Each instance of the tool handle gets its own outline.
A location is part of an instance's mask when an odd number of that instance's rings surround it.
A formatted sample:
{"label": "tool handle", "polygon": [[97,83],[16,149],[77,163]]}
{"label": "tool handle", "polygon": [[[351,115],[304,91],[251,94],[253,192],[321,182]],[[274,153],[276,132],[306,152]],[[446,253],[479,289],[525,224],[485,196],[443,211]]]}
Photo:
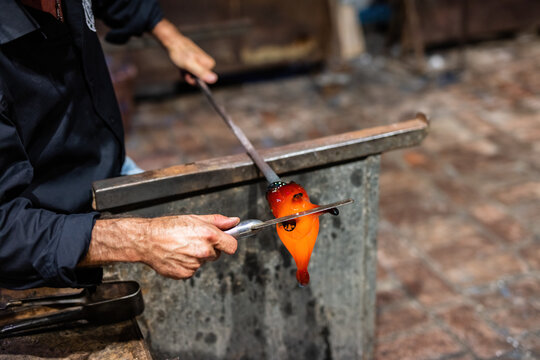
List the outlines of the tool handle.
{"label": "tool handle", "polygon": [[255,219],[242,220],[237,226],[232,228],[225,231],[224,232],[238,239],[244,238],[256,234],[261,229],[255,230],[251,229],[255,225],[261,224],[263,221]]}
{"label": "tool handle", "polygon": [[80,320],[84,320],[84,308],[81,306],[61,311],[48,315],[26,319],[9,324],[0,327],[0,339],[11,336],[17,336],[22,335],[28,332],[38,331],[46,328],[61,324]]}

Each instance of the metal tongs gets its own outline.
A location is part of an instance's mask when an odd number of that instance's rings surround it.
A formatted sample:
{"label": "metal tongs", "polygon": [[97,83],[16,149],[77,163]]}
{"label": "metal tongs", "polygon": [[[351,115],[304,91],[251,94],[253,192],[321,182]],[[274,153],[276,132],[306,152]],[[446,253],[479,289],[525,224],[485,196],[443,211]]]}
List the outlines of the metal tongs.
{"label": "metal tongs", "polygon": [[[86,289],[74,294],[60,295],[12,300],[0,305],[0,323],[8,323],[0,326],[0,338],[24,335],[38,332],[62,329],[77,325],[114,323],[130,319],[142,313],[144,309],[144,304],[140,287],[136,281],[117,281],[108,282]],[[48,310],[58,310],[39,316],[23,317],[25,312],[31,313],[39,309]]]}
{"label": "metal tongs", "polygon": [[278,224],[295,226],[295,219],[305,216],[318,214],[321,215],[325,213],[330,213],[337,216],[339,213],[338,207],[352,203],[353,199],[349,199],[321,206],[309,210],[300,212],[290,215],[265,221],[263,221],[256,219],[243,220],[236,226],[224,232],[238,239],[248,237],[256,234],[264,228]]}

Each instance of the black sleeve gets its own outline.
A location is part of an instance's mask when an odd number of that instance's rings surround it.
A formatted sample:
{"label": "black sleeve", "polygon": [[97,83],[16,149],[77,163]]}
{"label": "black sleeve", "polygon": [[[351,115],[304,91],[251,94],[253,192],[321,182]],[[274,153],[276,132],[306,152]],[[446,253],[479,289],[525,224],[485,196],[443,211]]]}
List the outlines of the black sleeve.
{"label": "black sleeve", "polygon": [[132,35],[141,36],[144,32],[152,30],[159,21],[163,19],[163,15],[157,0],[94,0],[93,4],[95,16],[103,20],[103,22],[112,29],[106,36],[106,40],[112,43],[118,44],[122,44],[127,42]]}
{"label": "black sleeve", "polygon": [[31,200],[23,195],[33,176],[33,169],[14,123],[10,120],[7,102],[4,95],[0,91],[0,287],[16,289],[44,286],[63,287],[84,287],[101,281],[102,270],[97,268],[79,269],[75,267],[88,250],[93,226],[98,213],[76,214],[59,214],[45,209],[35,208]]}

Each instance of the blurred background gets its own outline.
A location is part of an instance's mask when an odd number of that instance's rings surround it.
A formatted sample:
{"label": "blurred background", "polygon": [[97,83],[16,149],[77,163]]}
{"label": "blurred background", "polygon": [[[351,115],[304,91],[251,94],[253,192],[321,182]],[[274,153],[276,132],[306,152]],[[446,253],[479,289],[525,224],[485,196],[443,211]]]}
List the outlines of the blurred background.
{"label": "blurred background", "polygon": [[[220,81],[212,88],[217,98],[259,149],[411,119],[420,110],[431,119],[431,131],[420,147],[383,154],[380,182],[380,212],[378,246],[376,359],[540,359],[540,0],[295,0],[202,0],[198,1],[160,0],[165,16],[216,60]],[[127,45],[115,46],[103,42],[125,123],[127,152],[143,169],[151,170],[245,151],[199,92],[183,82],[163,50],[150,36],[131,39]],[[98,29],[102,39],[107,30],[102,24]]]}

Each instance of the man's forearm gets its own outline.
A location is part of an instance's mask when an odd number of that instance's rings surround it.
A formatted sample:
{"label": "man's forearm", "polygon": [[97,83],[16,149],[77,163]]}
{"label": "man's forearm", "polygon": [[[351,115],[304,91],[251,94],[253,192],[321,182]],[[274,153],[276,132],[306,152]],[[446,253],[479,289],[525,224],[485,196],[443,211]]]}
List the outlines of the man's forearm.
{"label": "man's forearm", "polygon": [[92,231],[92,237],[88,251],[85,257],[79,264],[81,266],[97,266],[115,262],[139,262],[143,260],[142,254],[144,253],[144,243],[148,237],[149,226],[149,220],[140,218],[121,218],[119,219],[97,220]]}

